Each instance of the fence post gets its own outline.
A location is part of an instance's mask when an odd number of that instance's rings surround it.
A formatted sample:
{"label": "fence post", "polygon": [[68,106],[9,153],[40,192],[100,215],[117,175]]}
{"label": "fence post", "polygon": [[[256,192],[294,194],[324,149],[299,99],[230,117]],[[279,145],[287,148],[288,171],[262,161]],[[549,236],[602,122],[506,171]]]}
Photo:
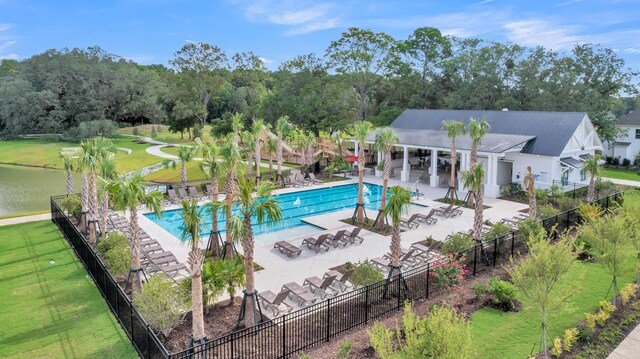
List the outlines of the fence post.
{"label": "fence post", "polygon": [[512,234],[511,247],[511,257],[515,256],[514,255],[515,236],[515,231],[512,231],[511,234]]}
{"label": "fence post", "polygon": [[369,310],[369,290],[370,286],[366,284],[365,289],[365,324],[369,323],[368,322]]}
{"label": "fence post", "polygon": [[282,358],[285,358],[286,356],[286,318],[287,314],[284,314],[282,318],[283,323],[282,324]]}
{"label": "fence post", "polygon": [[473,275],[476,276],[476,272],[477,254],[477,247],[478,247],[477,243],[474,247],[474,256],[473,271]]}
{"label": "fence post", "polygon": [[328,342],[330,339],[330,316],[330,304],[331,298],[330,298],[326,301],[327,305],[327,317],[326,328],[327,326],[326,333],[326,341]]}
{"label": "fence post", "polygon": [[566,212],[567,217],[566,224],[568,230],[570,226],[570,224],[571,210]]}
{"label": "fence post", "polygon": [[147,343],[147,355],[149,359],[151,356],[150,348],[150,344],[151,338],[149,333],[150,329],[148,324],[146,325]]}
{"label": "fence post", "polygon": [[400,310],[401,306],[401,294],[400,296],[401,290],[401,277],[400,270],[399,270],[397,278],[398,287],[397,290],[398,297],[397,304],[397,310]]}
{"label": "fence post", "polygon": [[498,245],[498,237],[495,237],[494,240],[494,250],[493,261],[493,265],[495,268],[497,259]]}
{"label": "fence post", "polygon": [[609,206],[609,200],[610,196],[607,196],[606,199],[606,207],[608,210]]}
{"label": "fence post", "polygon": [[429,294],[430,274],[430,262],[428,262],[427,265],[427,273],[426,290],[426,298],[429,298]]}

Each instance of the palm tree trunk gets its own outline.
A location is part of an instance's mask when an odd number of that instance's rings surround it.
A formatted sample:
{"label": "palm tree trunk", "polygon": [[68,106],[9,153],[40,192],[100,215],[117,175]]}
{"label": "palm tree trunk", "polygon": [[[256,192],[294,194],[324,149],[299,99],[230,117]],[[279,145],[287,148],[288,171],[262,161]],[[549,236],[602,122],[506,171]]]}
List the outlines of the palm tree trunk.
{"label": "palm tree trunk", "polygon": [[192,293],[191,291],[192,305],[192,335],[194,339],[200,339],[205,336],[204,329],[203,304],[202,273],[202,265],[203,257],[198,245],[199,242],[197,236],[192,238],[192,249],[189,254],[189,261],[191,265]]}
{"label": "palm tree trunk", "polygon": [[94,171],[91,171],[89,179],[89,243],[96,245],[96,235],[97,213],[97,198],[96,179],[96,175]]}
{"label": "palm tree trunk", "polygon": [[253,152],[249,151],[248,153],[247,166],[247,177],[249,178],[253,177]]}
{"label": "palm tree trunk", "polygon": [[392,276],[397,274],[396,269],[399,265],[401,247],[400,224],[398,223],[393,223],[392,230],[392,238],[390,246],[391,257],[391,262],[393,267],[395,267]]}
{"label": "palm tree trunk", "polygon": [[[131,260],[131,269],[132,271],[129,278],[129,282],[136,284],[132,284],[132,288],[135,285],[136,290],[132,291],[132,296],[137,295],[141,290],[141,286],[137,279],[138,279],[140,274],[139,271],[141,269],[140,250],[140,244],[138,238],[137,206],[130,206],[130,217],[129,221],[130,227],[130,232]],[[137,276],[132,272],[136,270]]]}
{"label": "palm tree trunk", "polygon": [[108,202],[108,193],[105,191],[102,196],[101,201],[102,202],[100,207],[101,209],[101,222],[102,238],[106,237],[107,225]]}
{"label": "palm tree trunk", "polygon": [[67,170],[66,173],[66,186],[68,196],[73,194],[73,173],[71,170]]}
{"label": "palm tree trunk", "polygon": [[477,242],[482,240],[483,210],[483,201],[482,188],[482,184],[476,189],[475,195],[476,193],[476,202],[474,216],[474,238]]}
{"label": "palm tree trunk", "polygon": [[79,225],[83,232],[87,231],[86,230],[85,225],[89,204],[88,206],[89,188],[89,181],[87,173],[83,173],[83,177],[81,193],[81,210],[82,214],[81,216]]}
{"label": "palm tree trunk", "polygon": [[450,200],[452,204],[455,198],[455,194],[454,190],[456,182],[456,175],[457,153],[455,139],[452,139],[451,158],[451,168],[450,189],[451,187],[450,194]]}
{"label": "palm tree trunk", "polygon": [[[386,196],[388,185],[388,180],[390,176],[391,170],[391,155],[390,150],[386,150],[384,156],[384,165],[383,172],[384,170],[383,179],[383,185],[381,199],[380,211],[383,211],[386,205]],[[379,230],[382,232],[384,229],[384,218],[379,218]]]}
{"label": "palm tree trunk", "polygon": [[269,155],[269,175],[273,180],[273,158],[271,152]]}
{"label": "palm tree trunk", "polygon": [[[215,238],[211,238],[212,241],[211,246],[211,252],[212,250],[211,256],[216,259],[219,255],[219,248],[218,235],[219,230],[218,223],[218,215],[217,211],[212,211],[212,221],[211,232],[215,234]],[[212,201],[218,201],[218,188],[219,184],[218,183],[217,174],[212,174],[211,184],[212,188]]]}
{"label": "palm tree trunk", "polygon": [[260,141],[258,137],[255,142],[255,151],[256,169],[257,185],[259,185],[261,178],[261,150]]}
{"label": "palm tree trunk", "polygon": [[587,201],[589,203],[593,203],[595,199],[595,176],[593,175],[591,175],[589,184],[588,188]]}
{"label": "palm tree trunk", "polygon": [[183,188],[186,190],[187,186],[187,174],[186,163],[185,161],[181,161],[181,180]]}
{"label": "palm tree trunk", "polygon": [[[470,160],[469,171],[472,172],[474,171],[477,163],[477,145],[473,142],[471,147],[470,156]],[[471,191],[469,197],[468,201],[468,205],[471,206],[476,202],[475,198],[477,194],[473,191]]]}
{"label": "palm tree trunk", "polygon": [[[255,292],[255,283],[253,262],[254,242],[251,224],[251,217],[245,217],[244,222],[245,230],[246,234],[243,239],[244,262],[245,270],[246,292],[250,294]],[[253,316],[254,312],[254,308],[256,308],[255,297],[254,295],[248,297],[247,306],[245,309],[245,324],[247,328],[252,327],[256,324]]]}
{"label": "palm tree trunk", "polygon": [[233,194],[234,194],[233,187],[233,179],[231,173],[226,180],[225,185],[226,216],[225,237],[225,248],[224,259],[228,260],[232,260],[232,246],[233,242],[232,225],[232,216]]}
{"label": "palm tree trunk", "polygon": [[277,184],[281,187],[285,186],[284,185],[284,182],[282,178],[282,167],[283,155],[282,150],[283,152],[282,145],[283,147],[282,139],[279,135],[278,139],[277,154],[277,175],[279,183]]}
{"label": "palm tree trunk", "polygon": [[359,178],[358,193],[358,203],[356,217],[356,223],[361,225],[364,224],[364,204],[363,193],[364,169],[365,163],[364,156],[365,154],[363,145],[361,145],[359,149],[358,164],[359,164],[358,169]]}

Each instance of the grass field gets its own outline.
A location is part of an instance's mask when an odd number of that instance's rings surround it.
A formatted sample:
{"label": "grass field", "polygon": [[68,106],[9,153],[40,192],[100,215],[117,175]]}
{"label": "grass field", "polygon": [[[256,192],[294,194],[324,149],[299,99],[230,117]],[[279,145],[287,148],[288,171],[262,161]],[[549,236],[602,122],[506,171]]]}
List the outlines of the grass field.
{"label": "grass field", "polygon": [[[141,125],[136,127],[141,136],[151,137],[152,126],[153,128],[155,126],[158,131],[159,131],[156,140],[163,142],[172,143],[189,143],[194,142],[188,138],[187,132],[184,133],[184,137],[182,140],[179,132],[175,133],[171,133],[166,125]],[[211,138],[210,132],[211,130],[211,125],[205,125],[203,132],[203,136],[206,140]],[[127,127],[123,128],[119,128],[116,132],[122,134],[132,134],[134,127]]]}
{"label": "grass field", "polygon": [[[526,358],[530,353],[534,345],[540,338],[540,313],[526,299],[521,296],[522,310],[517,313],[507,313],[491,308],[484,308],[474,313],[471,318],[472,338],[479,358]],[[577,261],[569,273],[558,285],[556,293],[571,296],[565,305],[548,316],[548,344],[551,345],[551,340],[560,335],[567,329],[575,326],[580,320],[584,319],[584,313],[590,313],[595,312],[599,305],[599,301],[604,300],[610,287],[611,281],[611,276],[606,268],[602,264]],[[627,271],[619,279],[623,285],[634,281],[636,277],[636,249],[629,243],[629,255],[626,262]],[[640,191],[629,191],[625,196],[625,203],[640,203]],[[535,345],[534,353],[538,352],[539,346]],[[607,298],[612,298],[610,292]]]}
{"label": "grass field", "polygon": [[603,168],[603,172],[602,175],[603,177],[619,179],[635,181],[640,181],[640,177],[636,171],[634,170],[615,169],[611,168]]}
{"label": "grass field", "polygon": [[36,215],[48,213],[50,213],[50,210],[46,210],[42,211],[36,211],[17,213],[5,215],[0,216],[0,219],[16,218],[21,217]]}
{"label": "grass field", "polygon": [[85,269],[76,259],[66,241],[62,238],[54,224],[48,221],[43,221],[4,227],[0,228],[0,324],[0,358],[136,358],[137,354],[109,309],[92,280],[88,278]]}

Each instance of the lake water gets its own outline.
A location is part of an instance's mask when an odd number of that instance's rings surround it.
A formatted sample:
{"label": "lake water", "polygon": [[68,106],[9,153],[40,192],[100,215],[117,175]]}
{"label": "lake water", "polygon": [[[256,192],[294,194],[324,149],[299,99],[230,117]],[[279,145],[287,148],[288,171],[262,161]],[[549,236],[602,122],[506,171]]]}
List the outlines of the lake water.
{"label": "lake water", "polygon": [[[0,164],[0,215],[12,214],[26,212],[46,210],[50,208],[49,196],[53,195],[66,194],[66,175],[65,171],[21,166],[7,165]],[[81,189],[81,176],[74,173],[74,187],[76,194]]]}

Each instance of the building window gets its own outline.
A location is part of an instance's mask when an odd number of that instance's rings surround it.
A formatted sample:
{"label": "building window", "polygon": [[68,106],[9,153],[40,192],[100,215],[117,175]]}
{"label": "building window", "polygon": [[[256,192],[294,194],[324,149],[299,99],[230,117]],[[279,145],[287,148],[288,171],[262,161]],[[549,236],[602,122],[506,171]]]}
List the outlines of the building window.
{"label": "building window", "polygon": [[635,132],[635,137],[636,139],[640,139],[640,129],[636,129]]}
{"label": "building window", "polygon": [[562,173],[561,182],[562,185],[564,186],[568,185],[569,179],[569,171],[567,170]]}
{"label": "building window", "polygon": [[580,172],[581,177],[581,181],[586,181],[587,176],[587,172],[585,168],[582,168]]}

